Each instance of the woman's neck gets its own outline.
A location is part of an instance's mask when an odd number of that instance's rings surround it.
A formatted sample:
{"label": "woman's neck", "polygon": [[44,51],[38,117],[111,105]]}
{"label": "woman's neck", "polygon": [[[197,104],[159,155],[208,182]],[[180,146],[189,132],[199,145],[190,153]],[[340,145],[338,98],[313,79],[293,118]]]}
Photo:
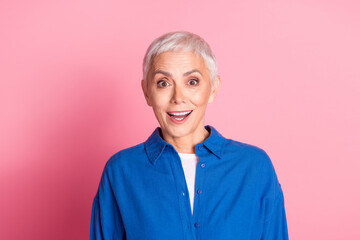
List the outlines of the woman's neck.
{"label": "woman's neck", "polygon": [[194,133],[181,137],[174,137],[169,135],[164,132],[162,132],[162,136],[164,140],[173,146],[177,152],[184,153],[195,153],[195,148],[196,144],[200,143],[206,140],[210,134],[203,126],[200,130],[202,131],[195,131]]}

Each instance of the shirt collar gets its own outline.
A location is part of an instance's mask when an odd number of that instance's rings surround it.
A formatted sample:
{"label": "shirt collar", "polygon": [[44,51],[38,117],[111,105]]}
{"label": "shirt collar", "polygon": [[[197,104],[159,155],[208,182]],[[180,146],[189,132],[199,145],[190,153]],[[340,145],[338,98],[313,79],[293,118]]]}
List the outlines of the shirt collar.
{"label": "shirt collar", "polygon": [[[150,136],[145,142],[145,150],[150,162],[151,162],[153,165],[163,152],[166,146],[173,147],[172,145],[163,140],[160,134],[161,132],[161,128],[157,127]],[[199,143],[195,146],[204,145],[209,151],[220,159],[221,159],[223,147],[224,147],[226,139],[211,125],[206,125],[204,128],[210,132],[210,134],[207,139],[201,143]]]}

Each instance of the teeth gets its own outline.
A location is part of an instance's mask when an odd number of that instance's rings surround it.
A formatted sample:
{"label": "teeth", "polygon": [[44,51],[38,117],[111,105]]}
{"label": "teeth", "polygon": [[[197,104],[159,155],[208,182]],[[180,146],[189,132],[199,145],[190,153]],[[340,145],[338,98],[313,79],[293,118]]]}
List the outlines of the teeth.
{"label": "teeth", "polygon": [[168,114],[179,116],[185,115],[191,112],[191,110],[187,112],[175,113],[170,113]]}
{"label": "teeth", "polygon": [[181,118],[175,118],[175,117],[173,118],[179,121],[183,120],[184,118],[185,117]]}

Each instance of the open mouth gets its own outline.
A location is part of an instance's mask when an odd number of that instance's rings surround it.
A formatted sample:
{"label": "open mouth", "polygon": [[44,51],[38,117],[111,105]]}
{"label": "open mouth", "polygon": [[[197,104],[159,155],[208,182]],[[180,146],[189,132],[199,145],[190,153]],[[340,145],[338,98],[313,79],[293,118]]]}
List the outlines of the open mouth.
{"label": "open mouth", "polygon": [[192,113],[193,110],[188,110],[190,111],[178,112],[167,112],[168,115],[173,119],[178,120],[176,121],[181,121],[183,120]]}

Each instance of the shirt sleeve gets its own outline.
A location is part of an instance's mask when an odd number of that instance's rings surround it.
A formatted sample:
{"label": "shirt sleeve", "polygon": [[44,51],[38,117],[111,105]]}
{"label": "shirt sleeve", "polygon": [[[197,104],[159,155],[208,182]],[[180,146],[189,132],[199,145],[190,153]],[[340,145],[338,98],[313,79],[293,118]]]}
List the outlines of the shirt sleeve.
{"label": "shirt sleeve", "polygon": [[101,178],[97,193],[93,201],[91,217],[90,234],[90,240],[124,239],[125,239],[125,232],[122,219],[113,190],[111,184],[111,173],[108,162],[105,167]]}
{"label": "shirt sleeve", "polygon": [[285,210],[284,195],[282,190],[281,185],[278,180],[274,167],[270,159],[266,153],[265,155],[265,162],[263,167],[262,176],[263,174],[262,183],[263,194],[262,199],[262,204],[264,212],[263,231],[262,230],[261,240],[288,240],[288,232],[286,216]]}
{"label": "shirt sleeve", "polygon": [[283,194],[280,183],[279,186],[279,192],[272,205],[272,207],[271,214],[269,218],[265,220],[264,224],[263,233],[261,239],[262,240],[288,240],[288,233],[286,216],[284,204],[284,198]]}

